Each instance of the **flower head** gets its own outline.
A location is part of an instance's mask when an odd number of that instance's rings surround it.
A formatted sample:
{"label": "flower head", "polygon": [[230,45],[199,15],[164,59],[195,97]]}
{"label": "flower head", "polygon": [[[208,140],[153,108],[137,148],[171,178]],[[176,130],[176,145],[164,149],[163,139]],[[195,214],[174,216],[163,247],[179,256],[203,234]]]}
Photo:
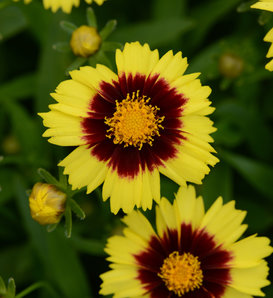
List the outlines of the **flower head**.
{"label": "flower head", "polygon": [[[260,0],[251,6],[251,8],[261,9],[264,10],[268,11],[273,12],[273,0]],[[264,38],[264,41],[272,43],[271,44],[271,45],[268,52],[266,56],[268,58],[272,58],[273,56],[273,27],[266,35]],[[273,59],[268,63],[266,64],[265,68],[269,70],[269,71],[273,71]]]}
{"label": "flower head", "polygon": [[38,183],[35,184],[29,197],[29,204],[32,218],[42,225],[58,223],[65,209],[66,194],[57,189],[54,185],[43,183]]}
{"label": "flower head", "polygon": [[269,244],[269,239],[265,237],[258,237],[254,235],[238,240],[247,228],[242,222],[247,212],[235,209],[234,200],[224,205],[222,198],[218,198],[206,213],[204,209],[204,203],[202,197],[196,198],[193,186],[180,188],[172,205],[163,197],[156,209],[156,232],[143,214],[135,210],[123,219],[127,227],[123,230],[124,235],[109,238],[105,250],[109,256],[111,270],[101,275],[102,282],[100,294],[105,295],[112,294],[116,297],[148,297],[157,298],[164,297],[207,298],[211,297],[218,298],[250,298],[254,295],[264,296],[261,288],[271,283],[267,280],[268,270],[267,263],[263,259],[272,253],[273,249]]}
{"label": "flower head", "polygon": [[213,165],[219,160],[210,153],[215,151],[208,143],[213,141],[210,135],[215,129],[212,122],[206,116],[214,111],[207,98],[211,91],[210,87],[203,87],[198,79],[199,73],[184,75],[187,65],[186,58],[182,58],[181,52],[174,55],[171,50],[160,59],[157,50],[151,51],[147,43],[143,46],[136,42],[126,44],[123,51],[116,50],[117,74],[101,64],[95,68],[86,66],[69,73],[73,79],[62,82],[51,96],[59,102],[50,106],[51,112],[40,114],[47,129],[43,136],[50,137],[49,142],[63,146],[79,146],[58,165],[65,167],[64,173],[69,175],[69,181],[73,189],[87,186],[87,193],[91,192],[103,182],[103,199],[110,197],[111,210],[116,214],[121,207],[126,214],[136,206],[144,209],[151,208],[153,199],[160,200],[160,172],[181,185],[186,185],[186,181],[200,184],[205,174],[209,173],[209,165]]}
{"label": "flower head", "polygon": [[77,56],[85,57],[86,58],[98,51],[99,48],[101,44],[102,40],[96,29],[96,28],[84,25],[73,31],[71,38],[70,43],[71,48],[74,54]]}

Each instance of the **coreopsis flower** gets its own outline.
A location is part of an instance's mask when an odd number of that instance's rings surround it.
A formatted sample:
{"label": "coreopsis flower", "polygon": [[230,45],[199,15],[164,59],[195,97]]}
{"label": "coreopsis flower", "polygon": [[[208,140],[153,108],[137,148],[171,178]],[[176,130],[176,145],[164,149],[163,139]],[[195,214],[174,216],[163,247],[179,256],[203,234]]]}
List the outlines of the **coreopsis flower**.
{"label": "coreopsis flower", "polygon": [[[54,12],[61,8],[65,13],[70,13],[72,9],[73,6],[78,7],[80,4],[80,0],[43,0],[43,4],[45,9],[51,9],[53,13]],[[86,3],[90,4],[94,1],[96,4],[101,5],[103,4],[105,0],[85,0]],[[31,2],[33,0],[24,0],[24,3],[27,4]],[[20,0],[14,0],[13,1],[17,2]]]}
{"label": "coreopsis flower", "polygon": [[[261,9],[264,10],[268,11],[273,12],[273,0],[260,0],[251,6],[251,8]],[[272,58],[273,56],[273,27],[266,35],[264,38],[264,41],[272,43],[271,44],[271,45],[268,52],[266,56],[268,58]],[[273,59],[268,63],[266,64],[265,68],[269,70],[269,71],[273,71]]]}
{"label": "coreopsis flower", "polygon": [[104,295],[113,294],[115,298],[132,297],[172,298],[176,297],[195,298],[249,298],[253,296],[264,296],[261,288],[271,283],[267,279],[268,267],[264,258],[270,255],[273,251],[268,238],[254,235],[238,240],[247,228],[242,222],[247,212],[235,209],[233,200],[225,205],[220,196],[206,213],[202,196],[197,198],[193,186],[180,188],[172,205],[167,199],[163,198],[156,209],[156,232],[142,212],[134,211],[127,216],[123,220],[127,226],[123,231],[124,235],[113,236],[109,238],[105,250],[109,256],[111,270],[101,275],[102,282],[100,294]]}
{"label": "coreopsis flower", "polygon": [[66,194],[59,190],[53,185],[39,182],[35,184],[29,197],[29,204],[32,218],[36,221],[42,225],[58,223],[61,217],[65,210]]}
{"label": "coreopsis flower", "polygon": [[121,207],[126,214],[136,206],[144,209],[151,208],[153,199],[160,201],[160,172],[181,185],[186,185],[186,181],[200,184],[205,174],[209,173],[209,165],[213,165],[219,160],[210,153],[215,152],[209,143],[213,141],[210,134],[215,131],[212,121],[206,116],[214,111],[207,98],[212,90],[208,87],[203,87],[198,79],[199,73],[184,75],[188,63],[179,51],[175,56],[171,50],[160,59],[157,50],[151,51],[147,43],[143,46],[135,42],[126,44],[123,51],[117,50],[116,55],[117,74],[101,64],[95,68],[88,66],[70,72],[71,79],[61,83],[52,96],[58,103],[49,106],[52,111],[40,114],[47,129],[43,136],[50,137],[49,142],[63,146],[79,146],[58,165],[65,167],[64,173],[69,175],[69,181],[73,189],[87,186],[87,194],[103,183],[103,201],[110,197],[111,212],[117,213]]}
{"label": "coreopsis flower", "polygon": [[99,48],[101,44],[102,40],[96,28],[84,25],[77,28],[77,29],[73,31],[70,42],[70,46],[74,54],[74,55],[84,57],[86,58],[98,51]]}

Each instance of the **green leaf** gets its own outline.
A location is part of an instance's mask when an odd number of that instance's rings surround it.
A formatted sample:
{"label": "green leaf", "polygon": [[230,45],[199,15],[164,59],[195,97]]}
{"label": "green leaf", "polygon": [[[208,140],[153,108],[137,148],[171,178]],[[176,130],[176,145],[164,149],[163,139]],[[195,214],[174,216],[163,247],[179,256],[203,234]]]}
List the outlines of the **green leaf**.
{"label": "green leaf", "polygon": [[50,232],[48,233],[52,232],[57,228],[58,224],[59,223],[54,223],[56,224],[51,224],[47,225],[46,230],[47,228],[47,232]]}
{"label": "green leaf", "polygon": [[97,28],[97,22],[96,17],[94,11],[91,7],[88,7],[86,13],[87,19],[87,23],[89,26]]}
{"label": "green leaf", "polygon": [[65,216],[65,235],[68,239],[69,238],[71,237],[72,229],[72,216],[71,207],[67,204],[64,216]]}
{"label": "green leaf", "polygon": [[27,21],[26,19],[18,7],[13,6],[9,6],[0,10],[0,41],[9,38],[23,30],[27,27]]}
{"label": "green leaf", "polygon": [[222,158],[224,160],[237,170],[250,184],[267,197],[271,200],[273,200],[273,190],[272,186],[273,176],[273,167],[255,160],[239,155],[230,152],[224,151],[220,151],[219,154]]}
{"label": "green leaf", "polygon": [[166,45],[170,43],[178,38],[184,33],[188,31],[192,28],[193,24],[192,20],[185,18],[181,19],[175,18],[171,18],[171,19],[142,22],[138,22],[137,24],[129,24],[113,33],[112,37],[113,39],[122,43],[129,42],[138,41],[142,43],[148,42],[151,47],[162,45]]}
{"label": "green leaf", "polygon": [[35,95],[34,94],[34,86],[36,86],[36,74],[26,74],[24,75],[16,78],[11,81],[9,81],[6,83],[2,83],[0,87],[0,102],[6,100],[10,100],[10,98],[15,99],[21,99]]}
{"label": "green leaf", "polygon": [[47,183],[55,185],[59,187],[60,185],[59,181],[47,171],[45,169],[41,168],[40,167],[37,171],[38,173]]}
{"label": "green leaf", "polygon": [[15,282],[13,278],[9,278],[8,283],[8,287],[7,292],[9,296],[9,298],[15,297],[16,289]]}
{"label": "green leaf", "polygon": [[74,236],[74,234],[71,240],[73,244],[73,245],[77,250],[78,251],[82,253],[85,253],[96,256],[104,256],[106,255],[104,251],[104,243],[103,243],[100,241],[93,239],[85,239],[78,236]]}
{"label": "green leaf", "polygon": [[6,292],[6,287],[4,282],[1,276],[0,277],[0,294],[5,294]]}
{"label": "green leaf", "polygon": [[68,33],[70,34],[74,33],[72,32],[77,29],[77,26],[74,24],[68,21],[61,21],[60,24],[61,28]]}
{"label": "green leaf", "polygon": [[154,0],[153,3],[153,17],[156,19],[160,20],[174,18],[183,16],[185,12],[186,2],[188,1],[184,0],[167,0],[169,1],[163,0]]}
{"label": "green leaf", "polygon": [[78,217],[82,220],[84,219],[86,215],[85,214],[84,212],[78,204],[74,199],[69,199],[69,202],[71,209],[77,216]]}
{"label": "green leaf", "polygon": [[102,39],[102,40],[106,40],[109,35],[114,31],[117,25],[117,21],[115,20],[112,20],[108,21],[101,31],[99,33]]}
{"label": "green leaf", "polygon": [[71,50],[70,46],[68,42],[58,42],[54,44],[52,45],[54,46],[52,46],[54,50],[55,50],[62,53],[66,53],[71,52]]}

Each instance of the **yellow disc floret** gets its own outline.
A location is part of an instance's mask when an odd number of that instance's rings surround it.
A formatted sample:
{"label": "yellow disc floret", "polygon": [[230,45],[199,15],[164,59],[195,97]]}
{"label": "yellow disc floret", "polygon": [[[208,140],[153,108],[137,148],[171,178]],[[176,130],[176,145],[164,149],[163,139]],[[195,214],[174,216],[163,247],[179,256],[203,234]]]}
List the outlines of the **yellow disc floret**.
{"label": "yellow disc floret", "polygon": [[144,143],[152,144],[155,135],[160,136],[159,129],[163,129],[162,125],[159,124],[164,120],[164,116],[161,117],[157,116],[158,107],[150,105],[148,103],[150,99],[144,96],[139,96],[139,92],[133,93],[132,95],[128,94],[126,99],[125,99],[120,102],[116,101],[116,112],[114,113],[112,118],[105,118],[105,122],[110,128],[106,131],[108,132],[107,137],[114,137],[113,142],[116,144],[124,144],[124,147],[131,145],[139,148],[140,151]]}
{"label": "yellow disc floret", "polygon": [[166,287],[180,297],[185,294],[201,286],[203,281],[203,275],[202,271],[200,267],[200,262],[198,261],[198,257],[194,256],[190,253],[184,253],[181,255],[176,251],[172,253],[165,259],[160,271],[159,275],[165,283]]}

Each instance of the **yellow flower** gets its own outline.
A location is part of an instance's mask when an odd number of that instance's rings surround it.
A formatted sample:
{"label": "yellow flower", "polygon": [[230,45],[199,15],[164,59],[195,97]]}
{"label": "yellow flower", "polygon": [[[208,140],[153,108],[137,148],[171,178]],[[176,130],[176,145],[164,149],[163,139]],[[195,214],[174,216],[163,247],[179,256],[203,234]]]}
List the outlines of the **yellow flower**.
{"label": "yellow flower", "polygon": [[[253,8],[265,10],[273,12],[273,0],[261,0],[252,5],[251,8]],[[268,52],[266,56],[268,58],[272,58],[273,56],[273,27],[266,35],[264,38],[264,41],[272,43],[271,44],[271,45]],[[273,71],[273,59],[268,63],[266,64],[265,68],[269,70],[269,71]]]}
{"label": "yellow flower", "polygon": [[127,226],[123,231],[123,235],[116,235],[108,239],[105,251],[110,256],[106,259],[111,262],[111,270],[101,275],[102,282],[100,294],[105,295],[114,294],[114,297],[147,297],[156,298],[165,297],[210,298],[252,298],[252,296],[264,296],[261,288],[271,283],[267,280],[268,272],[268,267],[264,258],[270,255],[273,251],[268,238],[254,235],[238,240],[247,228],[242,222],[247,212],[235,209],[235,201],[224,204],[220,196],[206,213],[204,209],[203,197],[196,198],[194,187],[180,187],[173,204],[163,197],[156,209],[156,232],[143,214],[135,210],[122,220]]}
{"label": "yellow flower", "polygon": [[101,44],[101,38],[96,29],[96,28],[84,25],[73,31],[70,42],[70,45],[74,55],[84,57],[86,58],[95,53],[99,48]]}
{"label": "yellow flower", "polygon": [[[56,12],[60,7],[65,13],[70,13],[72,9],[73,6],[78,7],[80,4],[80,0],[43,0],[43,4],[45,8],[46,9],[47,9],[51,8],[52,12]],[[102,5],[103,4],[105,0],[94,0],[98,5]],[[24,0],[24,3],[27,4],[31,2],[33,0]],[[90,4],[94,1],[92,0],[85,0],[86,3]],[[20,0],[12,0],[17,2]]]}
{"label": "yellow flower", "polygon": [[29,198],[29,204],[32,218],[42,225],[58,223],[65,209],[66,194],[57,189],[56,187],[50,184],[36,183],[33,188]]}
{"label": "yellow flower", "polygon": [[219,160],[209,152],[216,152],[208,143],[214,141],[209,134],[215,131],[212,121],[205,116],[215,111],[207,98],[212,90],[208,87],[203,87],[198,79],[199,73],[184,75],[188,63],[179,51],[175,56],[171,50],[160,59],[157,50],[151,51],[147,43],[143,46],[136,42],[126,44],[123,51],[116,50],[117,74],[101,64],[95,68],[88,66],[70,72],[72,79],[61,82],[52,96],[58,103],[49,106],[52,111],[40,114],[47,129],[43,136],[50,137],[49,142],[63,146],[79,146],[58,165],[65,167],[64,173],[69,175],[69,182],[74,189],[86,186],[88,194],[104,182],[103,189],[103,201],[110,197],[111,212],[117,213],[121,207],[125,213],[131,212],[134,206],[151,209],[153,200],[160,201],[160,172],[181,185],[186,185],[186,181],[201,184],[204,175],[209,173],[209,165],[213,165]]}

